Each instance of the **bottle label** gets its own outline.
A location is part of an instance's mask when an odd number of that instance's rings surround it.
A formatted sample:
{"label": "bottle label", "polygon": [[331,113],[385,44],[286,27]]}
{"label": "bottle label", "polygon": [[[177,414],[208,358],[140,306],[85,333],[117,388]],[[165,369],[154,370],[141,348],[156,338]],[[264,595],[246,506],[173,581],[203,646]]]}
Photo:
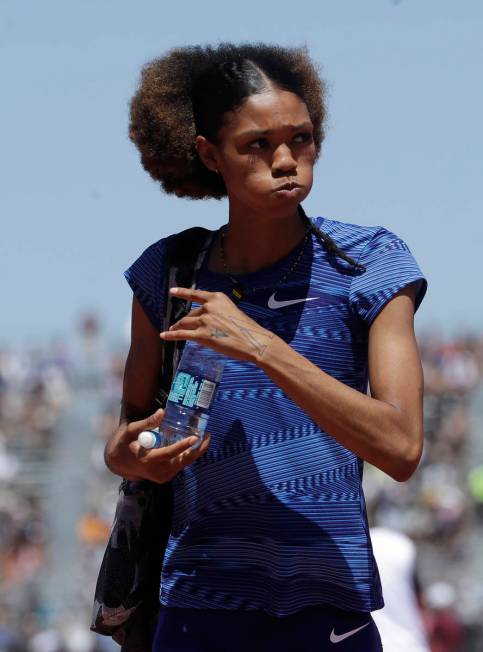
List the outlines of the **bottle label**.
{"label": "bottle label", "polygon": [[217,384],[200,376],[194,375],[180,370],[176,375],[169,395],[168,400],[178,405],[193,408],[209,409],[213,398]]}

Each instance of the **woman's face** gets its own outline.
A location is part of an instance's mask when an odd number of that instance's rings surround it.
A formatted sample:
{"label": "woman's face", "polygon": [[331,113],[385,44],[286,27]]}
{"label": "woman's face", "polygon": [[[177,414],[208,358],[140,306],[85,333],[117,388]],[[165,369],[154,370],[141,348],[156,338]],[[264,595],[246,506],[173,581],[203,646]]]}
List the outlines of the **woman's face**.
{"label": "woman's face", "polygon": [[[206,142],[210,157],[203,159],[207,165],[211,160],[224,178],[231,206],[274,215],[286,215],[294,212],[310,191],[313,180],[313,168],[316,152],[313,137],[313,126],[305,103],[294,93],[273,88],[264,92],[248,97],[239,108],[226,114],[223,127],[219,131],[216,145]],[[278,190],[287,185],[286,189]]]}

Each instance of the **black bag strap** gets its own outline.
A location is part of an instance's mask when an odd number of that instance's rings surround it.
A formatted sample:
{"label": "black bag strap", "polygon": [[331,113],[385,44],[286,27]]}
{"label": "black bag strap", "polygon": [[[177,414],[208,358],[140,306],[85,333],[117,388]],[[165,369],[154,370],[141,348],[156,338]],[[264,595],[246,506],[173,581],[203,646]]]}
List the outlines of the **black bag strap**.
{"label": "black bag strap", "polygon": [[[195,227],[169,237],[167,241],[164,291],[165,295],[165,304],[164,326],[165,330],[176,321],[189,312],[191,303],[174,297],[169,294],[169,288],[174,286],[189,287],[195,287],[197,274],[214,236],[215,232],[199,227]],[[153,493],[154,509],[164,517],[159,522],[158,544],[159,548],[159,567],[152,570],[159,573],[171,529],[173,509],[173,503],[172,482],[167,482],[162,484],[152,484]],[[161,370],[158,382],[158,389],[154,401],[153,411],[166,405],[173,377],[185,343],[181,341],[164,342]],[[147,485],[151,481],[146,480]]]}
{"label": "black bag strap", "polygon": [[[201,227],[194,227],[168,237],[166,245],[166,259],[164,291],[165,301],[164,329],[166,330],[173,324],[189,312],[191,303],[169,295],[170,287],[178,286],[183,287],[195,287],[197,274],[202,264],[204,258],[215,235],[215,232]],[[157,394],[154,400],[153,411],[165,406],[169,392],[173,376],[183,349],[186,342],[181,341],[175,342],[171,341],[164,344],[163,351],[163,356]]]}
{"label": "black bag strap", "polygon": [[[165,304],[164,326],[165,330],[189,312],[191,303],[174,297],[169,294],[169,288],[174,286],[195,287],[197,274],[214,236],[215,232],[199,227],[195,227],[169,237],[167,243],[164,292],[165,292]],[[157,554],[150,570],[156,577],[160,576],[165,551],[171,530],[173,514],[173,491],[171,481],[161,484],[152,483],[151,501],[150,508],[154,514],[162,515],[157,520],[157,531],[151,533],[156,543]],[[144,643],[147,639],[149,649],[154,633],[159,605],[159,584],[153,584],[154,592],[145,596],[144,613],[134,614],[134,621],[128,625],[127,632],[132,632],[121,644],[121,652],[145,652]],[[184,341],[164,342],[162,363],[154,409],[165,407],[174,374],[184,346]],[[136,649],[136,636],[140,636],[143,643],[140,650]]]}

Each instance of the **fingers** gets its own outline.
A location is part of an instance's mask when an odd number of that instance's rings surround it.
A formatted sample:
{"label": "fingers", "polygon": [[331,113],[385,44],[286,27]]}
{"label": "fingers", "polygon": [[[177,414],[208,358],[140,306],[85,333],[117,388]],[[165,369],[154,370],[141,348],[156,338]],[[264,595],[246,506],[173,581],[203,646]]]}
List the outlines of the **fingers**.
{"label": "fingers", "polygon": [[132,441],[136,440],[139,433],[145,430],[149,430],[154,429],[160,425],[164,417],[164,410],[160,408],[156,412],[144,419],[130,422],[127,426],[125,432],[124,439],[128,441]]}
{"label": "fingers", "polygon": [[192,448],[188,451],[172,459],[171,463],[174,474],[178,473],[180,470],[191,464],[195,461],[201,456],[205,453],[209,446],[210,440],[210,434],[206,433],[202,441],[200,446],[196,448]]}
{"label": "fingers", "polygon": [[193,317],[188,315],[177,322],[171,326],[168,330],[170,331],[184,329],[189,330],[193,330],[202,326],[200,317]]}
{"label": "fingers", "polygon": [[185,316],[189,317],[200,316],[205,313],[205,309],[204,306],[200,306],[198,307],[193,309]]}
{"label": "fingers", "polygon": [[198,441],[198,437],[189,437],[168,446],[163,446],[159,448],[149,449],[143,447],[136,441],[130,442],[130,448],[137,459],[154,464],[162,464],[170,463],[172,459],[176,458],[180,455],[187,451]]}
{"label": "fingers", "polygon": [[175,458],[189,449],[198,442],[198,437],[192,436],[165,447],[163,449],[167,457],[171,458]]}
{"label": "fingers", "polygon": [[189,300],[203,303],[209,300],[213,296],[213,292],[192,289],[179,287],[170,288],[170,293],[177,297]]}
{"label": "fingers", "polygon": [[[149,462],[146,460],[149,465],[146,469],[148,477],[155,482],[161,483],[169,481],[184,468],[192,463],[205,453],[209,445],[210,440],[210,436],[207,432],[200,446],[193,450],[192,445],[199,440],[195,437],[187,438],[163,449],[149,450]],[[166,451],[170,451],[171,460],[166,458]],[[162,459],[156,459],[157,457]]]}
{"label": "fingers", "polygon": [[160,338],[164,340],[193,340],[200,339],[200,336],[197,330],[183,330],[179,329],[181,330],[167,331],[160,333]]}
{"label": "fingers", "polygon": [[185,438],[168,446],[157,449],[147,449],[141,446],[137,440],[138,434],[144,430],[153,430],[160,425],[164,417],[164,410],[160,409],[145,419],[130,422],[124,429],[112,454],[112,467],[115,467],[114,473],[133,480],[145,478],[158,483],[163,483],[169,481],[183,468],[194,461],[207,450],[209,442],[209,435],[204,439],[198,448],[192,448],[199,442],[199,438],[193,436]]}

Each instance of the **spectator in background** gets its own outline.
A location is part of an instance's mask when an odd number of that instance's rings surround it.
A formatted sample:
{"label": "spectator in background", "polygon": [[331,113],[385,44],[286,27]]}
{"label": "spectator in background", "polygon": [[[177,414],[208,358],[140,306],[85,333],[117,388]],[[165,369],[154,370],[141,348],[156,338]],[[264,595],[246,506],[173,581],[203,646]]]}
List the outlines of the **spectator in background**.
{"label": "spectator in background", "polygon": [[385,602],[385,607],[373,613],[373,617],[380,631],[384,652],[430,652],[421,611],[420,591],[416,573],[416,548],[412,540],[403,533],[383,527],[372,527],[371,532],[371,537],[374,553],[379,569]]}

